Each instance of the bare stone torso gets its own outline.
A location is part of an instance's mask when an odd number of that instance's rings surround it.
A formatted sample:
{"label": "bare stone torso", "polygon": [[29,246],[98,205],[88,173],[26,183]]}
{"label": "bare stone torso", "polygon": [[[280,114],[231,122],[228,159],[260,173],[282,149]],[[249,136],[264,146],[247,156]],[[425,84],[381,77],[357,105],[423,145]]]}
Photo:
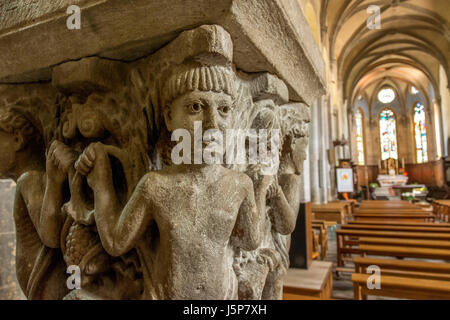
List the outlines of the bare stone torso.
{"label": "bare stone torso", "polygon": [[231,298],[235,279],[231,268],[233,252],[231,248],[230,241],[240,206],[246,194],[245,190],[239,183],[239,174],[235,173],[230,174],[230,170],[222,168],[214,178],[195,173],[171,173],[167,175],[164,171],[148,175],[149,195],[152,205],[151,211],[159,231],[160,238],[155,253],[155,265],[164,267],[153,268],[157,275],[151,277],[157,281],[154,285],[161,288],[165,298],[176,299],[218,299]]}

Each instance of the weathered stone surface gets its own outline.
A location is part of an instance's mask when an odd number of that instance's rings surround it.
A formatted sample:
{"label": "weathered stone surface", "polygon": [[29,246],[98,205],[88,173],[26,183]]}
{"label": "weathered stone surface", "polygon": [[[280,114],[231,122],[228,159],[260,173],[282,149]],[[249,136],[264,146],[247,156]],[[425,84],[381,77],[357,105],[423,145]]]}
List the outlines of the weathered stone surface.
{"label": "weathered stone surface", "polygon": [[[281,299],[283,277],[289,265],[288,251],[300,204],[301,174],[308,138],[309,106],[294,101],[311,101],[322,89],[324,68],[307,54],[315,52],[310,36],[300,37],[304,18],[289,11],[299,9],[297,4],[278,1],[198,1],[188,7],[185,1],[170,0],[170,20],[166,6],[159,2],[136,0],[133,7],[119,0],[78,2],[82,9],[82,30],[66,30],[64,16],[46,16],[49,8],[39,1],[34,3],[42,13],[26,32],[13,27],[28,23],[13,11],[2,21],[12,32],[0,34],[0,44],[10,44],[6,57],[19,49],[7,41],[21,37],[32,46],[43,39],[38,31],[46,31],[48,40],[34,61],[25,52],[13,63],[5,62],[0,75],[6,81],[50,80],[45,83],[0,86],[0,145],[5,152],[0,158],[0,176],[17,182],[14,213],[17,238],[17,279],[28,299]],[[81,289],[66,286],[66,267],[79,269]],[[237,144],[229,146],[228,130],[237,130]],[[225,161],[230,154],[238,154],[243,150],[243,161]],[[55,7],[58,13],[65,2],[56,2]],[[271,45],[279,47],[278,55],[267,47]],[[297,77],[300,68],[307,78]],[[54,55],[49,55],[50,48],[57,50]],[[202,23],[219,21],[222,25]]]}
{"label": "weathered stone surface", "polygon": [[[81,30],[68,30],[66,26],[67,15],[63,10],[66,5],[66,1],[57,1],[51,5],[41,0],[35,3],[19,2],[14,10],[8,10],[9,6],[4,4],[2,8],[5,17],[0,26],[0,47],[8,49],[0,51],[0,82],[23,82],[50,79],[49,68],[67,61],[93,56],[129,61],[149,55],[176,37],[181,31],[205,24],[214,23],[222,25],[231,35],[234,45],[234,62],[239,69],[248,72],[260,72],[267,71],[276,74],[286,82],[289,88],[292,100],[303,101],[310,105],[316,96],[320,95],[323,91],[325,80],[324,62],[296,0],[225,0],[221,1],[209,0],[200,0],[188,2],[184,0],[158,1],[135,0],[131,3],[119,0],[97,1],[75,1],[70,4],[77,4],[82,8]],[[35,20],[27,20],[31,16]]]}

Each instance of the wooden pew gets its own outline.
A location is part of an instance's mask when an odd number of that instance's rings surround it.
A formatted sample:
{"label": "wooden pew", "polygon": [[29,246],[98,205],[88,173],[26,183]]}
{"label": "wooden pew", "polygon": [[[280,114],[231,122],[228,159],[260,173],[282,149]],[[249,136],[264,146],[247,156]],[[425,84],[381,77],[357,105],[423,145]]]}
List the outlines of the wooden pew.
{"label": "wooden pew", "polygon": [[430,214],[385,214],[381,213],[371,214],[363,214],[355,213],[353,216],[356,221],[393,221],[418,222],[433,222],[435,219],[434,215]]}
{"label": "wooden pew", "polygon": [[341,226],[341,229],[364,230],[388,231],[411,232],[421,232],[426,233],[430,232],[432,233],[436,232],[443,233],[450,233],[450,227],[419,226],[387,225],[381,224],[383,225],[363,224],[345,224]]}
{"label": "wooden pew", "polygon": [[427,248],[450,249],[450,241],[438,240],[408,239],[390,238],[385,238],[363,237],[359,237],[359,244],[361,245],[365,244],[372,245],[380,245],[403,246],[420,248],[421,247]]}
{"label": "wooden pew", "polygon": [[318,240],[320,247],[320,258],[321,260],[325,260],[328,250],[328,241],[327,224],[325,221],[317,220],[313,220],[312,223],[312,228],[316,230],[318,233]]}
{"label": "wooden pew", "polygon": [[319,244],[319,238],[318,233],[317,235],[313,229],[311,230],[312,244],[312,258],[313,260],[317,260],[319,257],[319,251],[320,253]]}
{"label": "wooden pew", "polygon": [[446,260],[450,260],[450,249],[433,248],[423,247],[416,247],[387,245],[383,245],[361,244],[360,242],[359,249],[362,256],[371,255],[386,256],[397,257],[410,258],[431,259]]}
{"label": "wooden pew", "polygon": [[342,229],[336,230],[337,262],[337,271],[344,271],[344,255],[359,254],[361,253],[359,247],[359,241],[360,237],[383,238],[416,239],[417,240],[433,240],[450,241],[450,233],[430,232],[397,231],[370,230],[352,229]]}
{"label": "wooden pew", "polygon": [[402,226],[413,226],[432,227],[449,227],[450,229],[450,223],[433,223],[413,222],[391,221],[349,221],[348,224],[361,225],[361,224],[370,225],[381,225]]}
{"label": "wooden pew", "polygon": [[367,268],[370,266],[375,266],[379,267],[382,275],[395,276],[402,276],[410,278],[415,278],[450,281],[450,263],[444,263],[420,261],[389,259],[374,258],[360,257],[355,257],[353,261],[355,265],[355,273],[367,274]]}
{"label": "wooden pew", "polygon": [[354,210],[354,214],[431,214],[435,215],[434,214],[432,210],[414,209],[402,209],[392,208],[390,209],[364,209]]}
{"label": "wooden pew", "polygon": [[345,219],[348,211],[347,207],[350,205],[346,202],[331,202],[326,204],[312,204],[311,209],[313,216],[313,220],[322,220],[335,222],[339,224],[345,223]]}
{"label": "wooden pew", "polygon": [[370,290],[367,285],[367,282],[371,276],[370,274],[365,274],[355,273],[351,275],[354,286],[354,298],[357,300],[366,300],[368,295],[411,299],[430,300],[450,300],[450,281],[433,280],[402,277],[398,277],[382,275],[380,277],[381,288]]}
{"label": "wooden pew", "polygon": [[369,213],[373,214],[382,213],[397,213],[395,214],[403,213],[407,214],[416,213],[429,213],[433,211],[428,208],[426,208],[421,205],[412,204],[408,202],[404,201],[373,201],[369,202],[363,201],[357,210],[356,208],[354,213]]}
{"label": "wooden pew", "polygon": [[356,201],[354,200],[340,200],[340,202],[343,202],[347,204],[346,210],[347,208],[346,217],[347,215],[347,220],[352,219],[355,208],[355,205]]}
{"label": "wooden pew", "polygon": [[450,200],[435,200],[433,203],[433,211],[435,214],[441,221],[450,222]]}
{"label": "wooden pew", "polygon": [[382,208],[380,209],[387,208],[418,208],[418,206],[414,204],[407,201],[401,200],[363,200],[360,204],[359,208]]}

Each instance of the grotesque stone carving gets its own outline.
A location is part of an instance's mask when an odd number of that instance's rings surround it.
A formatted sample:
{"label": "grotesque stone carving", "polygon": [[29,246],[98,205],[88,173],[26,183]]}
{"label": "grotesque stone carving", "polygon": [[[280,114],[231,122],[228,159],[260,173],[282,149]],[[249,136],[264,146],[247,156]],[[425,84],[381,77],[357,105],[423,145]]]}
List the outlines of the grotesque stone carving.
{"label": "grotesque stone carving", "polygon": [[[182,33],[173,41],[147,58],[128,64],[91,57],[54,67],[52,85],[42,85],[43,91],[53,93],[49,111],[35,121],[29,121],[23,107],[11,108],[11,100],[1,109],[0,140],[11,152],[0,158],[2,175],[19,180],[15,212],[17,224],[28,224],[18,230],[18,276],[27,298],[109,299],[282,299],[282,278],[288,267],[289,234],[293,231],[299,208],[301,166],[308,138],[306,124],[309,120],[309,111],[306,105],[289,103],[288,89],[281,79],[267,73],[247,74],[233,67],[233,46],[230,35],[220,26],[203,26]],[[234,150],[217,140],[217,135],[224,137],[230,129],[267,134],[267,155],[258,163],[234,163],[206,162],[206,156],[218,153],[225,156]],[[189,149],[190,163],[175,164],[172,155],[176,142],[173,138],[177,130],[185,133],[191,143],[201,147]],[[77,265],[81,271],[81,289],[68,293],[63,273],[68,265]],[[251,136],[243,143],[247,156],[251,150]],[[19,241],[27,228],[36,234]],[[25,269],[34,264],[33,270]]]}
{"label": "grotesque stone carving", "polygon": [[[43,190],[45,184],[48,179],[45,166],[45,148],[48,142],[48,132],[51,128],[52,103],[56,102],[51,89],[47,88],[40,89],[34,85],[27,88],[19,87],[17,91],[25,96],[24,98],[12,97],[7,95],[0,110],[0,142],[1,146],[0,169],[1,178],[10,178],[17,182],[14,210],[14,216],[16,227],[16,272],[20,286],[29,299],[60,299],[68,292],[65,283],[65,268],[60,250],[53,249],[52,237],[60,230],[55,230],[52,219],[47,213],[43,207],[46,201]],[[42,124],[41,119],[47,122]]]}

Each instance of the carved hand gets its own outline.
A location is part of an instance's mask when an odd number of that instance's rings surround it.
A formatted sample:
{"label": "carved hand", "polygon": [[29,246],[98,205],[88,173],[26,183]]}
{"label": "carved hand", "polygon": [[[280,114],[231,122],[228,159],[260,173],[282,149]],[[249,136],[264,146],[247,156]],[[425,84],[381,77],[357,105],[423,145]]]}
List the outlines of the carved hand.
{"label": "carved hand", "polygon": [[105,149],[105,145],[99,142],[97,142],[89,145],[83,152],[78,159],[75,164],[75,169],[82,175],[87,176],[87,181],[89,185],[94,190],[98,182],[104,182],[108,181],[107,173],[110,166],[107,153]]}
{"label": "carved hand", "polygon": [[274,271],[277,266],[278,266],[280,258],[278,253],[275,250],[267,248],[261,248],[263,249],[259,249],[257,258],[256,258],[258,263],[261,264],[266,265],[268,266],[270,271]]}
{"label": "carved hand", "polygon": [[255,180],[254,184],[256,193],[257,192],[266,192],[274,180],[274,176],[268,175],[261,175]]}
{"label": "carved hand", "polygon": [[278,179],[276,177],[270,186],[269,186],[266,198],[269,199],[275,198],[280,196],[282,191],[281,187],[278,183]]}
{"label": "carved hand", "polygon": [[72,168],[76,158],[76,155],[70,148],[60,141],[55,140],[51,145],[47,154],[46,165],[46,170],[49,180],[58,184],[62,184],[67,178],[67,174],[70,168]]}

